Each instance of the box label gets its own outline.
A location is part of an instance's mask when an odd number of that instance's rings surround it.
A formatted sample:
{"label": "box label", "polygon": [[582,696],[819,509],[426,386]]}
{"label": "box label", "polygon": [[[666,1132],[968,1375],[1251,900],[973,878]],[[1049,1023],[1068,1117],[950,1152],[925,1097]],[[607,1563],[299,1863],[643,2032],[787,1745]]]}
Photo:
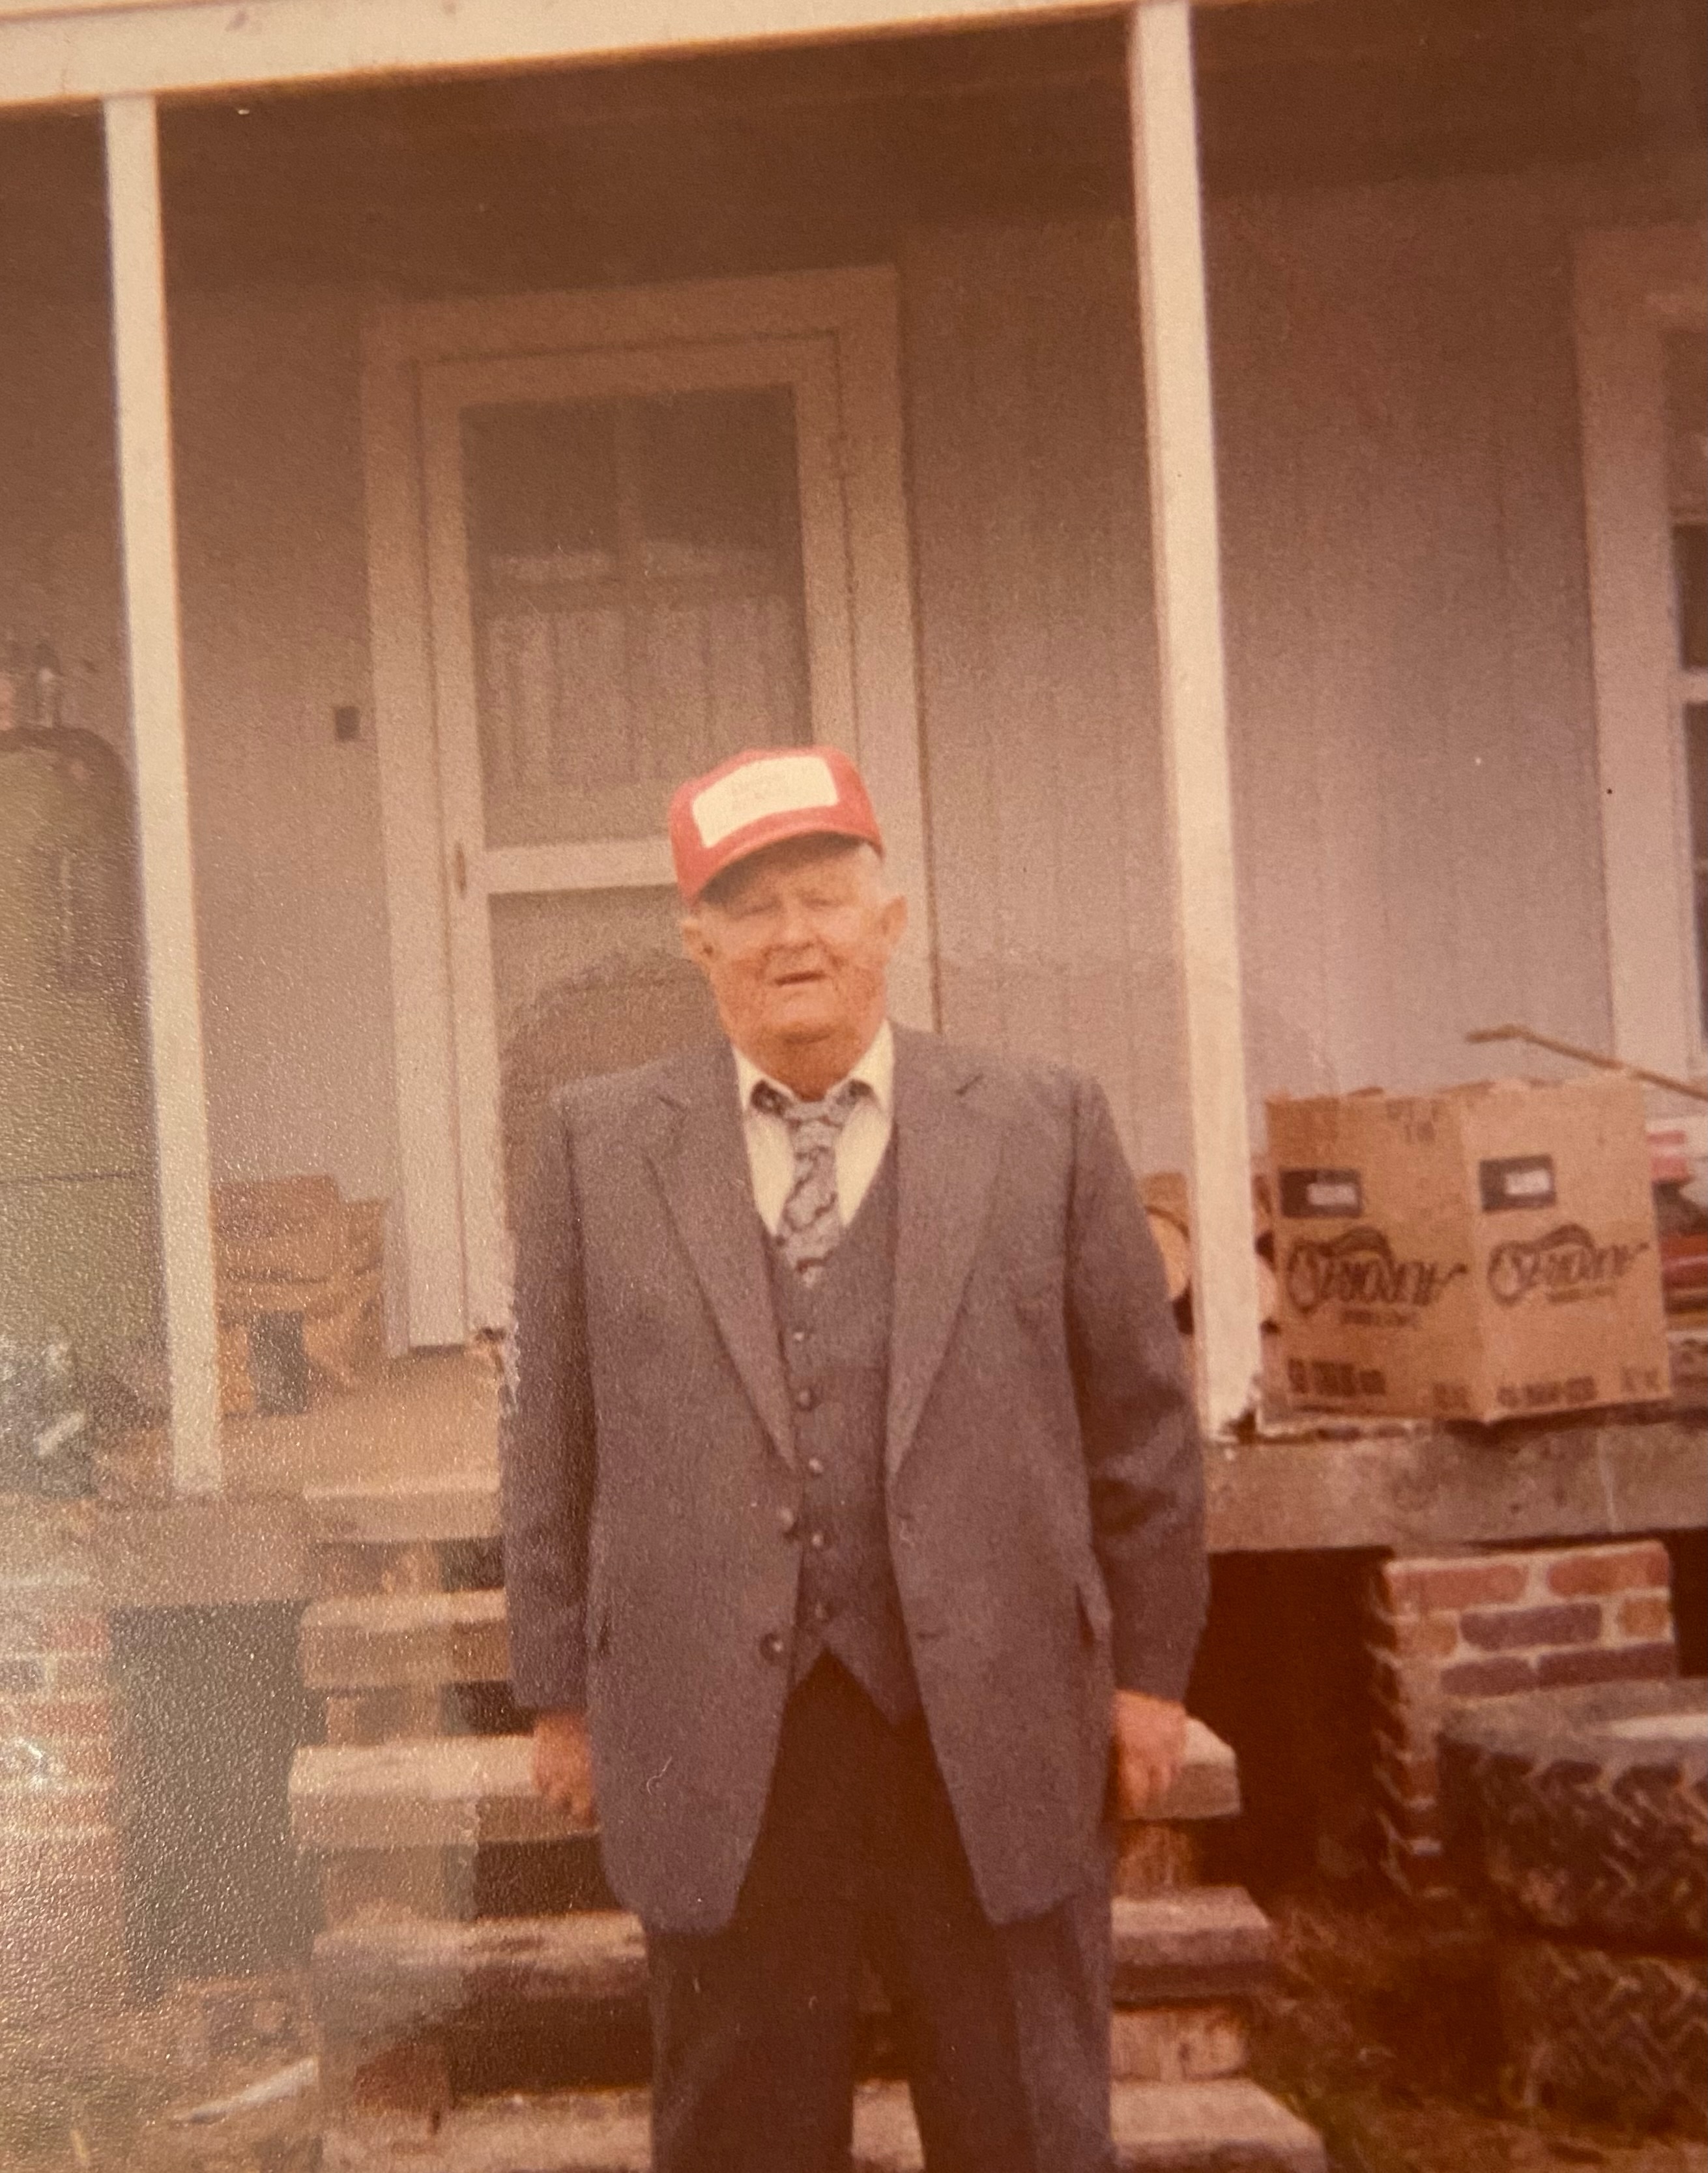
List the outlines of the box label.
{"label": "box label", "polygon": [[1398,1257],[1385,1233],[1372,1226],[1360,1224],[1334,1239],[1298,1239],[1289,1248],[1284,1267],[1285,1293],[1297,1313],[1307,1319],[1326,1305],[1341,1307],[1340,1318],[1352,1325],[1399,1324],[1395,1314],[1432,1307],[1451,1284],[1469,1272],[1465,1264]]}
{"label": "box label", "polygon": [[1364,1214],[1361,1177],[1356,1169],[1284,1168],[1278,1173],[1281,1216],[1290,1220],[1316,1218],[1348,1219]]}
{"label": "box label", "polygon": [[1490,1213],[1509,1210],[1554,1206],[1557,1199],[1554,1158],[1548,1154],[1537,1154],[1481,1161],[1478,1166],[1482,1211]]}
{"label": "box label", "polygon": [[1591,1230],[1579,1223],[1562,1223],[1536,1240],[1507,1240],[1490,1251],[1487,1268],[1488,1289],[1498,1304],[1510,1308],[1538,1295],[1549,1305],[1613,1297],[1635,1260],[1650,1249],[1647,1242],[1599,1244]]}
{"label": "box label", "polygon": [[1597,1383],[1592,1373],[1570,1377],[1542,1378],[1516,1384],[1502,1383],[1496,1389],[1496,1399],[1503,1411],[1515,1414],[1591,1405],[1597,1401]]}
{"label": "box label", "polygon": [[1360,1367],[1351,1362],[1339,1361],[1291,1359],[1288,1362],[1289,1383],[1294,1394],[1326,1399],[1382,1399],[1387,1393],[1386,1377],[1380,1368]]}

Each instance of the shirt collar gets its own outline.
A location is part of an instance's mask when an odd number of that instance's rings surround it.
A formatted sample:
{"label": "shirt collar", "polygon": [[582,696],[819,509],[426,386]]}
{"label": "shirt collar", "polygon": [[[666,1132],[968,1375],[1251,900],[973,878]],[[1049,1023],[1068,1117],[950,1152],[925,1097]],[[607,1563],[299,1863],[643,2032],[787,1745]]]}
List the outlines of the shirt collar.
{"label": "shirt collar", "polygon": [[[891,1113],[894,1083],[895,1048],[891,1023],[885,1018],[862,1058],[851,1067],[846,1078],[863,1082],[881,1114],[888,1119]],[[762,1081],[770,1083],[787,1099],[797,1099],[794,1092],[762,1071],[749,1057],[732,1045],[737,1070],[739,1103],[743,1117],[751,1112],[753,1089]]]}

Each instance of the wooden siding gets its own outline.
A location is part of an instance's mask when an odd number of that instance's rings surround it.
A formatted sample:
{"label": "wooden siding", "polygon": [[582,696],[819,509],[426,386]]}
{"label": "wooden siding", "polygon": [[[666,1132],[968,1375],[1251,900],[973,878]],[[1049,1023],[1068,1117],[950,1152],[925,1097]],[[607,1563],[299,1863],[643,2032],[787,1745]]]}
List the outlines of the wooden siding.
{"label": "wooden siding", "polygon": [[905,323],[924,745],[942,1024],[950,1034],[1087,1066],[1108,1086],[1133,1152],[1173,1152],[1183,1140],[1174,925],[1154,676],[1131,238],[1118,225],[939,232],[918,237],[904,262]]}
{"label": "wooden siding", "polygon": [[[174,356],[188,726],[198,852],[198,917],[207,981],[212,1124],[218,1173],[241,1176],[329,1169],[352,1196],[392,1192],[397,1159],[391,1011],[372,708],[368,666],[357,381],[358,312],[353,298],[308,291],[191,301],[177,312]],[[332,710],[341,704],[358,709],[359,737],[335,741]]]}
{"label": "wooden siding", "polygon": [[1489,1054],[1463,1045],[1465,1030],[1515,1018],[1580,1043],[1608,1046],[1610,1033],[1566,222],[1533,191],[1487,183],[1231,205],[1215,221],[1215,323],[1251,1069],[1261,1085],[1297,1091],[1414,1086],[1480,1075]]}
{"label": "wooden siding", "polygon": [[[1303,193],[1213,204],[1208,230],[1250,1083],[1259,1137],[1265,1093],[1423,1087],[1485,1073],[1489,1053],[1465,1046],[1467,1029],[1516,1018],[1565,1038],[1607,1046],[1610,1026],[1570,283],[1572,235],[1591,225],[1677,216],[1698,184],[1685,172],[1632,183],[1590,173]],[[945,1030],[1087,1065],[1105,1081],[1138,1160],[1177,1163],[1186,1138],[1150,630],[1138,352],[1127,234],[1116,224],[938,231],[917,239],[904,263],[926,761]]]}

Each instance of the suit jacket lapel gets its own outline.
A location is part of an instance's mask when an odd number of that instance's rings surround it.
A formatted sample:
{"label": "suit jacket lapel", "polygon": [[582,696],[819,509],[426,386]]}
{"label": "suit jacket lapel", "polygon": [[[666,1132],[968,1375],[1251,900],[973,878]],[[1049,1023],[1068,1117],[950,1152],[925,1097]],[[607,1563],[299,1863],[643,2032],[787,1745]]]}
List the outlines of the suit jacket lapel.
{"label": "suit jacket lapel", "polygon": [[726,1045],[695,1050],[669,1073],[661,1092],[662,1122],[646,1147],[668,1208],[721,1334],[759,1415],[786,1462],[794,1462],[792,1431],[761,1226],[754,1202],[749,1164],[742,1131],[733,1060]]}
{"label": "suit jacket lapel", "polygon": [[899,1194],[886,1453],[888,1469],[893,1475],[907,1453],[944,1353],[989,1208],[998,1157],[999,1130],[969,1091],[980,1075],[976,1062],[926,1035],[897,1030],[895,1108]]}

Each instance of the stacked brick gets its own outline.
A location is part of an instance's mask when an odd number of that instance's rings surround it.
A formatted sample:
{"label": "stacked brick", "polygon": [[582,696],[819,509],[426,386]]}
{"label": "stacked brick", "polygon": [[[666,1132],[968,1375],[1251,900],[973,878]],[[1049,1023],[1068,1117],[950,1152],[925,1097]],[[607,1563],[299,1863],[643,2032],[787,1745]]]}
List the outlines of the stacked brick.
{"label": "stacked brick", "polygon": [[107,1669],[107,1626],[98,1601],[88,1552],[87,1512],[80,1507],[0,1498],[0,2025],[35,2025],[116,2005],[124,1989],[123,1923],[114,1763],[116,1713]]}
{"label": "stacked brick", "polygon": [[1667,1552],[1659,1542],[1650,1540],[1436,1558],[1397,1558],[1383,1564],[1373,1577],[1369,1608],[1369,1649],[1374,1669],[1378,1824],[1383,1868],[1406,1891],[1424,1895],[1445,1885],[1436,1756],[1440,1723],[1449,1707],[1539,1688],[1671,1676],[1678,1666]]}

